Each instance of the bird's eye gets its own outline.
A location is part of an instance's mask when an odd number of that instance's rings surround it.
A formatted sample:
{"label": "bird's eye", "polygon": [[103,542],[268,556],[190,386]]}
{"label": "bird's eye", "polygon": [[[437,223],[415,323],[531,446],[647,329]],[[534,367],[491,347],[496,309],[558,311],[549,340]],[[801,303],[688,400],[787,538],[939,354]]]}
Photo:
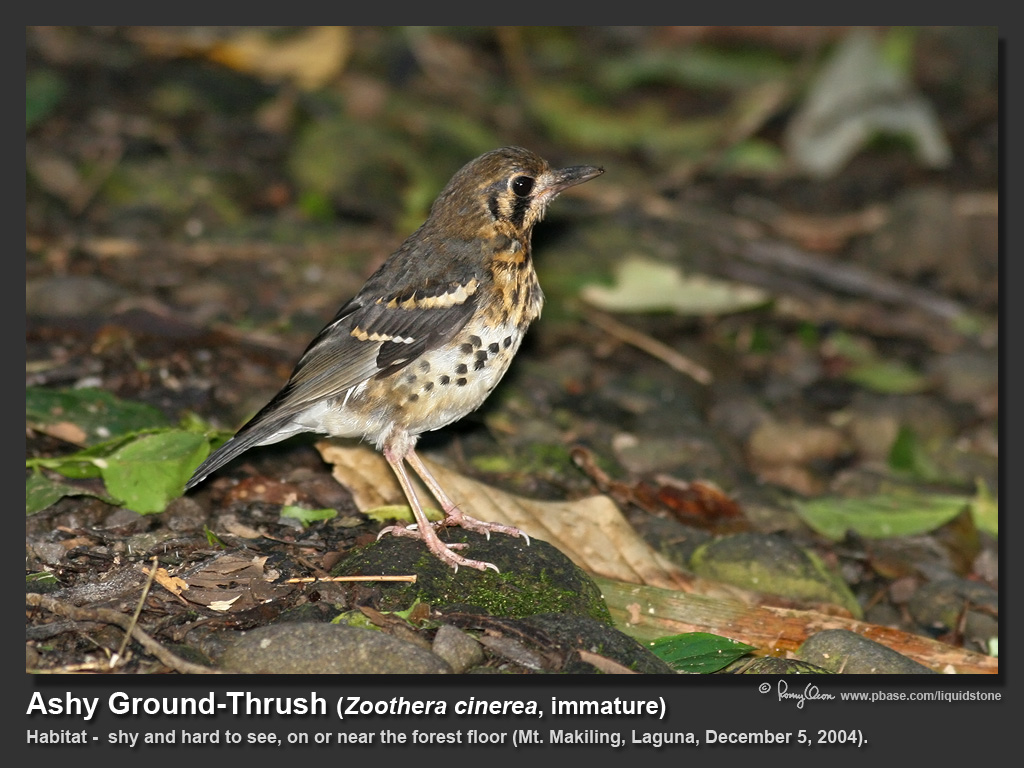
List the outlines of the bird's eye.
{"label": "bird's eye", "polygon": [[529,195],[534,187],[535,181],[533,178],[526,176],[517,176],[511,180],[511,188],[514,194],[520,197],[525,197]]}

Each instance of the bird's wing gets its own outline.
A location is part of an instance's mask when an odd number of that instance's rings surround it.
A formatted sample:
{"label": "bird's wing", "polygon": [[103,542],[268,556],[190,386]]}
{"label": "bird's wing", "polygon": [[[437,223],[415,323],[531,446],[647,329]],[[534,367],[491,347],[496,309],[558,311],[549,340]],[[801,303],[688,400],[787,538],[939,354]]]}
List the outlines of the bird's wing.
{"label": "bird's wing", "polygon": [[363,305],[361,294],[342,307],[333,321],[316,336],[299,361],[288,383],[226,443],[205,460],[197,469],[185,488],[194,487],[209,474],[252,447],[278,441],[307,429],[296,424],[296,418],[320,400],[342,398],[346,392],[374,376],[386,376],[398,371],[421,354],[447,341],[464,326],[476,309],[475,285],[458,284],[443,292],[430,291],[434,297],[404,292]]}
{"label": "bird's wing", "polygon": [[443,290],[404,291],[365,303],[362,294],[343,306],[333,321],[317,335],[299,360],[289,381],[281,391],[250,423],[261,421],[260,416],[271,417],[278,423],[289,420],[319,400],[341,397],[348,390],[375,376],[387,376],[399,370],[425,352],[447,341],[465,325],[476,309],[476,281],[452,283]]}

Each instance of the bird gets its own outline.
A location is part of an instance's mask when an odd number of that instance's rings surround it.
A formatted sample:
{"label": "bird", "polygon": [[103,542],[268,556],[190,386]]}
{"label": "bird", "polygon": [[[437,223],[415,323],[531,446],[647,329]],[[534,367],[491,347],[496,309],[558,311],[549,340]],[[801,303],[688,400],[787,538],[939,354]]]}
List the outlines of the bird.
{"label": "bird", "polygon": [[[415,517],[414,524],[389,526],[379,533],[420,538],[429,550],[457,572],[459,567],[498,571],[496,565],[456,553],[468,545],[442,542],[436,530],[451,525],[488,535],[494,532],[530,539],[516,527],[478,520],[461,511],[415,451],[421,433],[443,428],[479,408],[506,372],[531,322],[539,316],[545,299],[532,260],[532,231],[559,193],[604,173],[603,167],[579,165],[557,169],[530,150],[510,145],[484,153],[459,169],[436,198],[424,223],[394,251],[308,345],[282,389],[228,440],[198,466],[184,488],[192,489],[212,473],[252,447],[272,444],[304,432],[371,441],[393,470]],[[412,484],[406,465],[413,470],[440,504],[445,519],[432,525]]]}

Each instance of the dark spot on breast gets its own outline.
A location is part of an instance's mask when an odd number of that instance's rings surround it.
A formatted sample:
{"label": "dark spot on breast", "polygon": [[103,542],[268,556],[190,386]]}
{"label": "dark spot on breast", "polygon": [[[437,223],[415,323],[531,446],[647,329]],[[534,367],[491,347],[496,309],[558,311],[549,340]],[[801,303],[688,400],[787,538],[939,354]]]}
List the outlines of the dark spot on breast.
{"label": "dark spot on breast", "polygon": [[472,335],[469,337],[469,341],[473,348],[481,347],[482,341],[480,337],[476,335]]}
{"label": "dark spot on breast", "polygon": [[474,364],[474,370],[477,371],[482,369],[486,367],[486,363],[485,359],[477,359]]}
{"label": "dark spot on breast", "polygon": [[415,393],[413,393],[408,396],[408,402],[415,402],[419,399],[419,395]]}
{"label": "dark spot on breast", "polygon": [[468,368],[466,364],[459,364],[455,369],[455,374],[464,374],[468,372]]}
{"label": "dark spot on breast", "polygon": [[430,362],[424,359],[419,362],[418,366],[419,370],[423,373],[427,373],[430,369]]}
{"label": "dark spot on breast", "polygon": [[518,306],[520,299],[520,291],[518,286],[512,290],[510,299],[512,306]]}
{"label": "dark spot on breast", "polygon": [[439,379],[439,383],[442,385],[448,385],[450,382],[450,377],[446,375],[442,375]]}
{"label": "dark spot on breast", "polygon": [[508,348],[512,345],[512,338],[511,336],[507,336],[503,339],[502,343],[503,347],[507,349]]}
{"label": "dark spot on breast", "polygon": [[416,380],[415,374],[410,374],[405,375],[404,379],[407,384],[411,385],[415,384]]}
{"label": "dark spot on breast", "polygon": [[434,386],[434,382],[428,382],[423,385],[422,390],[424,392],[428,392],[432,390]]}
{"label": "dark spot on breast", "polygon": [[488,349],[489,353],[493,355],[494,354],[498,353],[499,349],[499,345],[497,342],[489,344]]}
{"label": "dark spot on breast", "polygon": [[467,383],[467,379],[463,377],[459,377],[455,382],[457,386],[465,386]]}
{"label": "dark spot on breast", "polygon": [[473,346],[469,343],[464,343],[460,345],[460,351],[464,354],[470,354],[474,350]]}
{"label": "dark spot on breast", "polygon": [[478,361],[485,361],[488,357],[488,352],[481,350],[475,353],[475,359]]}

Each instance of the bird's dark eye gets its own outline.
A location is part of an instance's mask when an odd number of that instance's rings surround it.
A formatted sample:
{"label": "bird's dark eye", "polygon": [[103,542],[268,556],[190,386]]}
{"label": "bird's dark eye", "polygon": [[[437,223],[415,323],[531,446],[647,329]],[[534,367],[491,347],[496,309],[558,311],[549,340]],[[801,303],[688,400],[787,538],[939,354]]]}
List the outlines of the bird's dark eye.
{"label": "bird's dark eye", "polygon": [[529,195],[534,187],[535,181],[533,178],[526,176],[517,176],[511,180],[511,188],[514,194],[520,197],[525,197]]}

